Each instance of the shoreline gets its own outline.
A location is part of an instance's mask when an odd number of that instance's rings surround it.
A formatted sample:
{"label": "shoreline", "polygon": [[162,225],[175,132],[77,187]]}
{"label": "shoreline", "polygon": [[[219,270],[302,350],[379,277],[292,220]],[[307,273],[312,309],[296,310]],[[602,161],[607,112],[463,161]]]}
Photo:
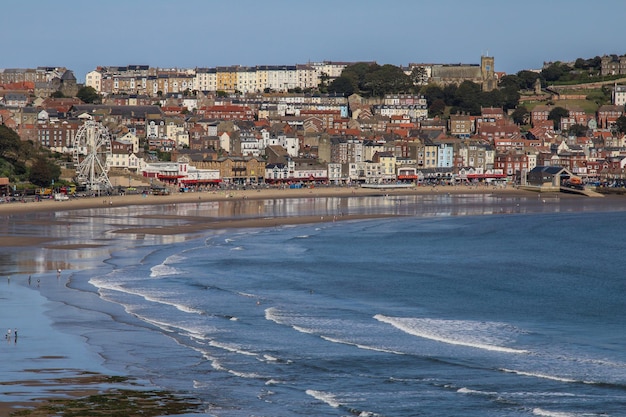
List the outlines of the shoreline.
{"label": "shoreline", "polygon": [[497,187],[481,185],[471,186],[440,186],[425,186],[403,189],[378,189],[355,187],[338,187],[328,186],[311,188],[291,189],[267,188],[249,189],[217,190],[181,193],[178,192],[163,196],[134,194],[72,198],[65,201],[56,201],[52,199],[45,199],[38,202],[13,202],[0,204],[0,215],[10,215],[35,212],[130,206],[157,205],[180,203],[196,203],[243,199],[257,200],[328,197],[356,197],[389,195],[387,196],[443,194],[488,194],[530,196],[538,194],[536,192],[510,187]]}

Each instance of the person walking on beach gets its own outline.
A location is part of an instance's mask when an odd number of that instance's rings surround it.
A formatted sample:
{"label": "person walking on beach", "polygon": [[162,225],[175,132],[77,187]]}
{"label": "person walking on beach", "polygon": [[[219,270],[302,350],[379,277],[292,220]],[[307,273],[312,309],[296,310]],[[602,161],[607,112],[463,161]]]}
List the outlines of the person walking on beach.
{"label": "person walking on beach", "polygon": [[14,331],[14,343],[17,343],[18,334],[17,332],[17,328],[15,328]]}

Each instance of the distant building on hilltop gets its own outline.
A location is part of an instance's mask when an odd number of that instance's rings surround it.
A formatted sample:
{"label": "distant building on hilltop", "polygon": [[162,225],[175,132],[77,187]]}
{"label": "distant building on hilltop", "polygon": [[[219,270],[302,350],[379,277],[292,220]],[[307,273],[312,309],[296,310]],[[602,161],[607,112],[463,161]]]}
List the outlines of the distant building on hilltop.
{"label": "distant building on hilltop", "polygon": [[601,76],[620,75],[626,75],[626,55],[619,56],[615,55],[606,55],[601,58]]}
{"label": "distant building on hilltop", "polygon": [[480,65],[474,64],[435,64],[431,66],[431,73],[430,82],[443,85],[456,84],[460,84],[464,81],[470,81],[481,85],[484,91],[492,91],[497,85],[497,79],[494,68],[494,57],[485,56],[481,56],[481,61]]}

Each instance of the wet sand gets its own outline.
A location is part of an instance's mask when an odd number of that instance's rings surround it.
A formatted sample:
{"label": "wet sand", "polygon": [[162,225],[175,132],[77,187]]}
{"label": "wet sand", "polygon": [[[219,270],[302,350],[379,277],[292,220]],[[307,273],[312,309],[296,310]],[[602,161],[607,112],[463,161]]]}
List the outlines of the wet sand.
{"label": "wet sand", "polygon": [[[481,186],[440,186],[436,187],[416,187],[409,189],[371,189],[356,187],[331,187],[292,189],[271,189],[228,190],[182,193],[175,193],[164,196],[150,195],[144,196],[140,194],[74,198],[64,201],[56,201],[48,198],[38,202],[13,202],[0,204],[0,216],[8,220],[24,214],[43,212],[61,212],[77,210],[128,207],[138,207],[154,205],[172,205],[188,203],[196,203],[200,204],[210,202],[248,200],[273,200],[334,197],[341,198],[376,196],[386,196],[391,198],[399,196],[420,195],[432,195],[489,194],[507,196],[535,196],[535,192],[520,190],[514,187],[500,188]],[[333,219],[294,215],[274,217],[270,219],[264,217],[232,219],[183,218],[178,214],[177,219],[188,220],[186,225],[131,228],[118,231],[120,233],[147,234],[173,234],[190,233],[202,229],[244,227],[271,227],[281,225],[311,223],[323,221],[353,220],[367,218],[373,215],[346,214]],[[50,237],[3,234],[0,230],[0,247],[37,246],[51,245],[55,239]]]}

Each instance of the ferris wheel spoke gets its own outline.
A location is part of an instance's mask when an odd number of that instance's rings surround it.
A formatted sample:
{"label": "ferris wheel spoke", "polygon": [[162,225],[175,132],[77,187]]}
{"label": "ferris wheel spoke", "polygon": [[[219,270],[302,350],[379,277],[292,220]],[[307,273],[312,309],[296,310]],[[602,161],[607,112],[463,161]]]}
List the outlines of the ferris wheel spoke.
{"label": "ferris wheel spoke", "polygon": [[108,131],[101,123],[89,120],[79,129],[73,144],[73,148],[74,162],[76,166],[76,174],[77,180],[81,185],[85,185],[89,190],[100,190],[113,188],[108,177],[109,163],[112,154],[111,149],[111,142]]}

